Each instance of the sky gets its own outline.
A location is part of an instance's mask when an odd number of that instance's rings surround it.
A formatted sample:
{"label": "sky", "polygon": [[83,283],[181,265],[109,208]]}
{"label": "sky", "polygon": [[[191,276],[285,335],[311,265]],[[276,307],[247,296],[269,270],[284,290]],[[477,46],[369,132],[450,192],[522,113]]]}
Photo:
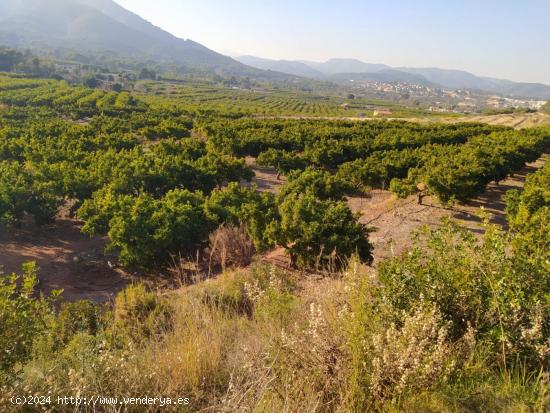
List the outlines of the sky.
{"label": "sky", "polygon": [[194,40],[218,52],[235,55],[252,55],[264,58],[323,61],[332,58],[354,58],[371,63],[382,63],[394,66],[429,67],[466,70],[479,75],[521,81],[550,83],[550,0],[285,0],[114,0],[119,4],[178,37]]}

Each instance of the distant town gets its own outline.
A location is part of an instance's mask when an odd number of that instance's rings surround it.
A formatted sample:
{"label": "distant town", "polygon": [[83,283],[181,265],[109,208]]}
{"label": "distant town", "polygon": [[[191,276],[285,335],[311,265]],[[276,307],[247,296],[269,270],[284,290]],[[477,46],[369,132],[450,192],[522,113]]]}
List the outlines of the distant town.
{"label": "distant town", "polygon": [[365,80],[349,82],[354,84],[352,89],[356,97],[362,97],[386,99],[414,106],[422,106],[433,112],[478,113],[486,111],[512,111],[516,110],[537,111],[547,102],[541,100],[514,98],[496,95],[481,91],[460,89],[452,90],[433,87],[403,82],[385,82]]}

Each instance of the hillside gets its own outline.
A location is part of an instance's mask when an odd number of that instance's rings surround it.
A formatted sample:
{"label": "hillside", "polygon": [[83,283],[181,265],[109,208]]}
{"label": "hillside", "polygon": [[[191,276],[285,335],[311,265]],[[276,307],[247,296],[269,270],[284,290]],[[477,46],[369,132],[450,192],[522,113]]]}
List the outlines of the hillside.
{"label": "hillside", "polygon": [[236,59],[242,63],[259,69],[273,71],[281,72],[303,77],[316,78],[322,77],[324,75],[319,71],[314,69],[306,64],[297,61],[264,59],[252,56],[241,56]]}
{"label": "hillside", "polygon": [[57,48],[74,50],[81,53],[111,52],[119,58],[129,58],[176,64],[193,69],[213,71],[219,74],[245,76],[264,78],[285,78],[289,76],[276,73],[266,72],[255,69],[213,51],[189,39],[185,40],[176,37],[121,7],[111,0],[15,0],[17,1],[0,3],[0,44],[17,47],[29,47],[36,51],[40,51]]}
{"label": "hillside", "polygon": [[354,73],[339,73],[331,75],[329,79],[333,81],[346,81],[354,80],[386,82],[404,82],[418,85],[427,86],[438,87],[438,85],[430,81],[425,76],[405,72],[403,71],[391,69],[384,69],[376,72]]}
{"label": "hillside", "polygon": [[[0,264],[5,273],[0,275],[0,412],[28,411],[11,404],[31,395],[43,395],[49,412],[80,411],[62,400],[76,394],[86,407],[100,398],[94,411],[165,412],[362,412],[547,411],[548,308],[542,304],[548,295],[550,165],[545,161],[550,143],[550,128],[520,130],[477,123],[425,124],[386,120],[358,122],[341,119],[269,119],[266,113],[329,109],[332,99],[234,89],[219,90],[186,84],[158,95],[158,88],[131,93],[95,89],[56,80],[0,73]],[[156,394],[174,402],[156,405],[140,401]],[[231,112],[248,98],[247,111]],[[495,225],[481,222],[487,212]]]}
{"label": "hillside", "polygon": [[[235,58],[245,64],[264,70],[275,70],[313,78],[323,78],[336,81],[356,79],[386,82],[403,82],[428,86],[433,86],[451,89],[468,89],[499,94],[512,97],[543,99],[550,99],[550,86],[538,83],[514,82],[509,80],[481,77],[465,71],[433,68],[392,67],[382,64],[372,64],[353,59],[331,59],[325,62],[297,61],[281,61],[259,58],[251,56],[244,56]],[[295,71],[299,66],[299,74]]]}
{"label": "hillside", "polygon": [[529,97],[541,99],[546,99],[550,98],[550,86],[538,83],[516,82],[500,79],[480,77],[466,71],[431,68],[415,68],[406,67],[402,68],[398,68],[398,70],[422,76],[432,82],[448,88],[457,89],[474,89],[496,93],[513,97]]}

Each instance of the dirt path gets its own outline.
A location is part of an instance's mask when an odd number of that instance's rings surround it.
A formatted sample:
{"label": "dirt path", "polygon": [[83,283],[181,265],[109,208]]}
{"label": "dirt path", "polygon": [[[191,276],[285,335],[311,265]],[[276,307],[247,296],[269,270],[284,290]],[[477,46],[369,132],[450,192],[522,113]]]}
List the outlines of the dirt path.
{"label": "dirt path", "polygon": [[79,225],[76,221],[66,218],[58,218],[53,225],[37,227],[30,223],[25,223],[21,229],[0,234],[0,265],[5,273],[20,272],[22,264],[29,261],[36,261],[39,267],[40,291],[47,293],[55,289],[64,289],[63,297],[68,300],[90,299],[97,302],[103,302],[112,298],[116,292],[123,288],[129,280],[122,271],[110,268],[102,253],[106,240],[102,238],[90,239],[80,232]]}
{"label": "dirt path", "polygon": [[256,164],[256,160],[252,157],[246,157],[245,162],[253,171],[255,175],[250,183],[244,181],[240,183],[244,186],[256,185],[258,191],[277,193],[280,187],[286,182],[286,177],[281,176],[277,180],[277,172],[275,168],[271,167],[263,167]]}

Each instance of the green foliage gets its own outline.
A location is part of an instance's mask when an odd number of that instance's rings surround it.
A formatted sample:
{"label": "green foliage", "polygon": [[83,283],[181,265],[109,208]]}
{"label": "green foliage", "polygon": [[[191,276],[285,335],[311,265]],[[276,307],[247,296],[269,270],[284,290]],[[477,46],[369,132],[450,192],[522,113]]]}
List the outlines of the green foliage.
{"label": "green foliage", "polygon": [[20,52],[16,50],[2,47],[0,50],[0,71],[12,71],[16,66],[18,64],[24,61],[24,55]]}
{"label": "green foliage", "polygon": [[99,83],[95,76],[93,75],[89,75],[83,80],[83,84],[87,87],[90,88],[94,88],[98,87]]}
{"label": "green foliage", "polygon": [[273,246],[273,242],[269,236],[268,229],[277,219],[277,213],[274,196],[269,193],[258,193],[255,188],[244,188],[235,183],[231,183],[226,189],[214,191],[205,203],[205,211],[212,221],[219,223],[226,223],[234,225],[244,224],[247,232],[251,238],[257,251],[263,251]]}
{"label": "green foliage", "polygon": [[55,214],[60,203],[59,198],[55,196],[52,186],[56,184],[44,182],[42,178],[18,163],[0,160],[0,227],[8,227],[20,224],[21,220],[25,214],[29,214],[33,216],[38,224],[50,222]]}
{"label": "green foliage", "polygon": [[528,176],[523,190],[521,194],[514,190],[508,192],[505,198],[507,205],[508,220],[511,230],[516,234],[513,245],[514,250],[525,266],[529,266],[534,276],[547,281],[547,275],[550,270],[550,239],[548,235],[550,231],[550,165],[547,161],[537,172]]}
{"label": "green foliage", "polygon": [[59,292],[54,292],[50,298],[35,297],[35,289],[38,282],[37,276],[38,268],[34,261],[23,265],[23,274],[19,276],[15,274],[6,275],[0,274],[0,332],[0,379],[7,379],[14,374],[14,368],[17,363],[25,362],[30,356],[34,340],[47,330],[48,322],[52,314],[52,300],[58,296]]}
{"label": "green foliage", "polygon": [[540,111],[543,113],[550,114],[550,101],[545,104],[545,105],[541,107]]}
{"label": "green foliage", "polygon": [[[461,337],[470,329],[474,330],[484,342],[490,343],[492,354],[503,363],[513,362],[517,357],[532,365],[540,364],[545,359],[545,343],[550,333],[548,308],[545,304],[549,288],[546,267],[547,252],[542,250],[530,251],[528,260],[524,249],[519,246],[517,236],[510,237],[493,227],[488,226],[483,241],[480,245],[472,234],[454,224],[448,223],[439,229],[427,231],[425,243],[403,256],[380,264],[378,277],[384,286],[384,298],[394,308],[408,313],[426,301],[436,305],[445,320],[451,323],[450,333],[452,337]],[[544,237],[548,243],[548,232]]]}
{"label": "green foliage", "polygon": [[109,248],[120,251],[120,259],[123,264],[146,268],[151,268],[154,264],[161,265],[167,262],[171,255],[194,256],[196,252],[206,240],[210,231],[214,228],[211,221],[207,217],[203,208],[204,199],[202,195],[184,190],[175,189],[169,192],[162,198],[157,200],[144,193],[136,197],[125,196],[117,203],[120,207],[110,221],[108,234],[110,239]]}
{"label": "green foliage", "polygon": [[75,335],[82,333],[86,333],[93,336],[97,334],[100,328],[100,316],[98,306],[89,300],[82,300],[80,301],[63,303],[56,318],[55,324],[53,328],[54,339],[60,343],[60,345],[65,345],[69,343]]}
{"label": "green foliage", "polygon": [[523,190],[520,195],[517,191],[511,191],[507,194],[508,202],[508,219],[513,228],[518,229],[524,228],[530,225],[530,221],[536,214],[547,215],[550,207],[550,164],[547,163],[536,172],[528,176]]}
{"label": "green foliage", "polygon": [[261,166],[271,166],[275,168],[279,174],[288,174],[293,171],[298,170],[302,170],[306,167],[306,162],[300,154],[296,154],[288,151],[271,148],[259,154],[256,160],[256,163]]}
{"label": "green foliage", "polygon": [[368,262],[371,258],[371,247],[368,241],[368,231],[365,226],[358,222],[359,217],[352,213],[344,200],[344,194],[349,188],[344,182],[333,175],[323,171],[309,168],[302,172],[296,171],[289,176],[289,180],[281,189],[277,197],[279,221],[274,221],[268,229],[274,240],[285,248],[291,257],[291,262],[305,268],[309,267],[326,268],[331,266],[335,268],[343,265],[352,254],[356,253],[361,260]]}
{"label": "green foliage", "polygon": [[402,183],[396,182],[392,186],[397,192],[406,195],[404,188],[413,188],[420,184],[426,185],[429,192],[437,196],[443,203],[448,204],[458,201],[463,202],[481,193],[489,182],[502,180],[509,174],[522,168],[526,162],[534,161],[545,151],[550,141],[550,133],[548,129],[541,128],[537,129],[497,133],[484,137],[478,137],[471,139],[462,146],[453,146],[449,147],[437,146],[421,154],[417,166],[408,170],[408,175]]}
{"label": "green foliage", "polygon": [[214,223],[206,215],[203,208],[204,199],[201,194],[178,189],[170,191],[162,198],[156,199],[144,193],[137,196],[125,195],[118,196],[108,189],[97,193],[91,201],[86,201],[79,211],[79,216],[87,221],[82,230],[91,235],[108,234],[110,238],[109,248],[120,251],[120,261],[127,265],[149,268],[155,264],[164,265],[172,255],[192,256],[207,238],[209,231],[214,228]]}
{"label": "green foliage", "polygon": [[330,199],[337,200],[342,200],[345,193],[349,188],[344,181],[327,172],[310,168],[302,172],[297,171],[288,177],[288,181],[281,189],[278,195],[278,200],[283,200],[290,195],[310,194],[322,200],[326,200]]}
{"label": "green foliage", "polygon": [[265,152],[271,151],[262,157],[264,164],[271,160],[276,168],[276,162],[281,161],[305,162],[305,164],[329,169],[334,168],[343,163],[366,157],[375,152],[418,148],[432,144],[448,145],[455,144],[463,144],[474,136],[484,136],[496,131],[503,131],[508,129],[477,124],[440,125],[436,124],[423,125],[396,121],[383,121],[361,122],[326,120],[276,120],[239,119],[235,120],[222,120],[201,126],[215,146],[237,156],[247,155],[256,157]]}
{"label": "green foliage", "polygon": [[0,71],[4,71],[9,72],[14,71],[26,73],[35,76],[51,76],[54,71],[54,67],[53,62],[33,56],[30,52],[26,51],[23,52],[15,49],[0,47]]}
{"label": "green foliage", "polygon": [[318,199],[311,193],[300,194],[292,193],[284,198],[279,205],[279,212],[281,219],[274,231],[275,237],[278,243],[286,248],[291,257],[292,262],[303,267],[324,267],[332,265],[338,267],[344,264],[347,258],[354,254],[358,255],[361,260],[368,262],[371,258],[371,247],[368,241],[368,231],[365,226],[358,222],[358,217],[351,212],[345,202],[339,201]]}

